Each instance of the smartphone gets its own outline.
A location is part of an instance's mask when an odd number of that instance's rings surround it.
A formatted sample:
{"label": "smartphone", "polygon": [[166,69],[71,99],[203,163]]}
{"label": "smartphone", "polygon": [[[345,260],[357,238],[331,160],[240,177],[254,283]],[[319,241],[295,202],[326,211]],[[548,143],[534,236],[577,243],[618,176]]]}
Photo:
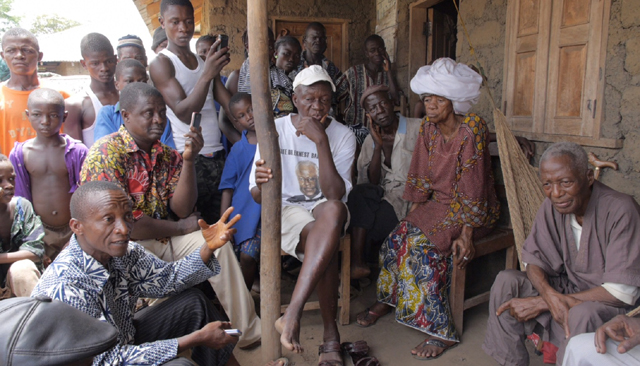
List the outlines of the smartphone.
{"label": "smartphone", "polygon": [[201,113],[195,112],[192,113],[191,126],[196,128],[200,127],[201,117]]}
{"label": "smartphone", "polygon": [[234,336],[238,337],[242,335],[242,332],[240,330],[236,329],[225,329],[225,333],[231,336]]}
{"label": "smartphone", "polygon": [[228,47],[228,42],[229,38],[227,35],[223,34],[219,34],[217,39],[221,41],[219,45],[218,46],[217,51],[222,50],[220,49],[224,48]]}

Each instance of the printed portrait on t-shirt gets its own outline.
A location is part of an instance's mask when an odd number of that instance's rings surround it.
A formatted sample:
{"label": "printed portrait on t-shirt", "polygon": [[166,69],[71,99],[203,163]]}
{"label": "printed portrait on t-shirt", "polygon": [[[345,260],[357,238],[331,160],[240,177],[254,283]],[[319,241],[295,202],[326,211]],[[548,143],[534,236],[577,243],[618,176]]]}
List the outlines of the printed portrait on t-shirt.
{"label": "printed portrait on t-shirt", "polygon": [[320,191],[319,178],[319,168],[313,161],[300,161],[296,166],[295,170],[299,185],[302,194],[290,197],[287,201],[292,202],[315,201],[323,198],[322,192]]}

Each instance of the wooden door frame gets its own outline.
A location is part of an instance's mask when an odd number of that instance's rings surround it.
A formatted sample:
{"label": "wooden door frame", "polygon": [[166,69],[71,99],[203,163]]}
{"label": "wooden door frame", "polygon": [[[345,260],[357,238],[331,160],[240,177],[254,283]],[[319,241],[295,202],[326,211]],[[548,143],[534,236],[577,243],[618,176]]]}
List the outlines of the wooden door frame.
{"label": "wooden door frame", "polygon": [[342,67],[342,72],[350,67],[349,60],[349,41],[348,26],[351,20],[340,18],[325,18],[303,17],[279,16],[272,18],[272,28],[275,33],[276,25],[277,21],[292,22],[304,22],[311,23],[309,22],[332,23],[340,23],[342,30],[342,57],[341,61]]}
{"label": "wooden door frame", "polygon": [[[409,5],[410,12],[409,47],[409,66],[407,78],[407,85],[409,85],[412,78],[416,73],[419,68],[425,65],[426,45],[427,37],[423,33],[423,25],[427,20],[427,9],[447,0],[419,0]],[[418,95],[414,93],[409,93],[409,104],[411,112],[415,104],[420,100]]]}

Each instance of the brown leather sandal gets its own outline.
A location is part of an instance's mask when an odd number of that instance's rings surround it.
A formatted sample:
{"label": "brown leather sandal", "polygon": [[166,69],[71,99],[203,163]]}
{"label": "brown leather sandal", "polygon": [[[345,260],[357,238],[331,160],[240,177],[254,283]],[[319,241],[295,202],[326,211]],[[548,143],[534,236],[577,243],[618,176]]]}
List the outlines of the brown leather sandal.
{"label": "brown leather sandal", "polygon": [[324,353],[336,353],[340,356],[340,360],[329,360],[319,361],[318,366],[343,366],[340,343],[336,341],[329,341],[319,346],[318,354],[320,355]]}

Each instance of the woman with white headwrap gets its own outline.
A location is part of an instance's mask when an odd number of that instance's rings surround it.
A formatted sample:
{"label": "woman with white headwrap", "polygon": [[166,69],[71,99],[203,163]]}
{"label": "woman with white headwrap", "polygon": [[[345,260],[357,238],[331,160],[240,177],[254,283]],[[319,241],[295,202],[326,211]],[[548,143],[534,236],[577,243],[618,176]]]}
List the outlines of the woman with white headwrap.
{"label": "woman with white headwrap", "polygon": [[465,114],[479,100],[482,77],[465,65],[446,58],[434,61],[433,65],[420,68],[411,82],[411,88],[424,102],[426,113],[414,150],[403,198],[412,203],[410,213],[401,221],[383,244],[380,253],[381,272],[377,284],[377,303],[356,317],[360,326],[371,326],[381,316],[395,308],[396,321],[425,333],[429,336],[411,351],[417,359],[434,359],[460,341],[453,322],[449,301],[449,291],[453,266],[465,267],[474,255],[473,241],[489,233],[498,218],[499,205],[495,195],[490,156],[487,146],[489,133],[485,122],[475,114]]}

